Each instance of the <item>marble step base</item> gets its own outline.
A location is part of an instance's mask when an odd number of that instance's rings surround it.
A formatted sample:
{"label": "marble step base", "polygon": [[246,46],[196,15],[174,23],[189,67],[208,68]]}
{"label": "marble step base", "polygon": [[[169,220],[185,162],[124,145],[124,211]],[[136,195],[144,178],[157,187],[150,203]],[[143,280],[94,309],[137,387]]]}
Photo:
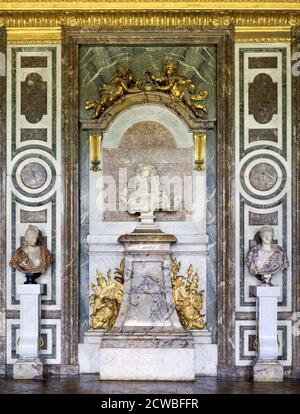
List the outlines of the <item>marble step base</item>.
{"label": "marble step base", "polygon": [[36,358],[38,359],[21,359],[14,363],[13,368],[13,378],[22,380],[27,379],[39,380],[43,380],[43,364],[40,359]]}
{"label": "marble step base", "polygon": [[[211,334],[206,329],[199,331],[192,331],[190,332],[194,339],[195,361],[195,376],[217,376],[217,365],[218,357],[217,344],[213,344],[212,341]],[[100,373],[100,355],[103,350],[101,345],[104,337],[107,339],[108,333],[103,330],[98,330],[90,329],[85,333],[84,342],[79,344],[79,363],[80,373]],[[157,341],[158,337],[162,339],[162,334],[159,335],[154,331],[147,341],[149,345],[152,341]],[[134,340],[132,341],[132,345],[140,344],[141,332],[134,335]],[[173,331],[177,338],[183,338],[186,334],[182,336],[182,331],[176,333]],[[166,340],[171,332],[169,329],[164,336]],[[121,334],[119,338],[123,339]],[[109,345],[107,340],[105,344]],[[145,347],[145,343],[141,345]],[[114,344],[116,341],[116,336],[115,338]]]}
{"label": "marble step base", "polygon": [[185,349],[151,348],[140,348],[136,349],[132,348],[102,348],[100,351],[100,380],[149,381],[195,381],[194,353],[194,349],[190,348]]}
{"label": "marble step base", "polygon": [[157,380],[166,381],[191,381],[195,380],[195,354],[192,336],[187,334],[176,335],[160,334],[157,332],[151,334],[140,336],[133,333],[127,333],[106,334],[101,343],[100,356],[100,380],[145,380],[153,381]]}
{"label": "marble step base", "polygon": [[283,380],[283,368],[281,364],[276,360],[258,360],[255,364],[253,368],[253,378],[254,382],[282,382]]}

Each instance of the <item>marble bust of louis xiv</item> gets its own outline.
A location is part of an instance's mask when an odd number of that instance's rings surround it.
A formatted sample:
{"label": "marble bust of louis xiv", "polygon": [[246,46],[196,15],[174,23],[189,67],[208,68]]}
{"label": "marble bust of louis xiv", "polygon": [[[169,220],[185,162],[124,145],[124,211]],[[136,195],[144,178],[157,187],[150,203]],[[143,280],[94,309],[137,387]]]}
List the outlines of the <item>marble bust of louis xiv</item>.
{"label": "marble bust of louis xiv", "polygon": [[272,226],[268,225],[264,225],[259,232],[261,243],[255,245],[250,248],[246,256],[246,261],[250,274],[261,280],[262,284],[268,286],[272,286],[271,280],[273,275],[283,270],[288,268],[289,265],[286,251],[280,246],[273,243],[274,233]]}

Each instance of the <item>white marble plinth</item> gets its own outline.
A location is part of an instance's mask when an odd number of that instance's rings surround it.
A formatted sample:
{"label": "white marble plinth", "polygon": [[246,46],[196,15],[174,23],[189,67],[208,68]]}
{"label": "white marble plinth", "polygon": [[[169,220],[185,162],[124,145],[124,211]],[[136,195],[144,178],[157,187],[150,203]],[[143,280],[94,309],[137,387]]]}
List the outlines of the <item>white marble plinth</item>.
{"label": "white marble plinth", "polygon": [[89,329],[84,336],[84,343],[80,343],[78,346],[78,351],[79,369],[80,373],[99,373],[100,361],[100,350],[102,339],[105,333],[105,331],[101,329]]}
{"label": "white marble plinth", "polygon": [[218,357],[217,344],[212,344],[212,338],[211,334],[208,330],[204,329],[205,330],[195,330],[191,331],[194,339],[195,359],[195,376],[217,376],[217,365]]}
{"label": "white marble plinth", "polygon": [[[194,366],[195,376],[217,376],[217,344],[212,344],[211,333],[205,329],[200,331],[190,331],[194,339],[194,360],[195,364]],[[79,361],[80,373],[100,373],[100,354],[104,360],[105,358],[104,368],[107,363],[105,355],[110,353],[100,346],[105,335],[106,338],[105,343],[108,339],[104,330],[97,330],[89,329],[84,336],[84,343],[79,343]],[[120,337],[115,337],[116,345],[120,344]],[[177,358],[172,362],[176,364]],[[135,338],[140,342],[137,336]]]}
{"label": "white marble plinth", "polygon": [[256,286],[257,306],[258,328],[258,358],[253,370],[253,377],[254,381],[275,381],[275,382],[283,380],[283,369],[277,359],[278,355],[277,323],[277,302],[280,295],[280,286]]}
{"label": "white marble plinth", "polygon": [[102,348],[100,354],[100,380],[154,380],[177,381],[191,381],[195,380],[194,358],[194,349],[190,348],[175,349],[159,348]]}
{"label": "white marble plinth", "polygon": [[191,381],[195,379],[195,356],[192,336],[182,330],[158,327],[150,329],[139,329],[139,327],[133,327],[125,331],[106,333],[103,337],[101,342],[100,357],[100,379],[105,380],[155,380],[178,381]]}
{"label": "white marble plinth", "polygon": [[278,361],[262,360],[258,360],[255,364],[253,368],[253,378],[255,382],[282,382],[283,380],[283,367]]}
{"label": "white marble plinth", "polygon": [[256,293],[258,304],[257,303],[259,326],[258,330],[259,344],[259,360],[272,360],[277,359],[278,351],[277,328],[277,301],[280,294],[280,290],[279,286],[256,286]]}
{"label": "white marble plinth", "polygon": [[20,297],[20,335],[19,360],[15,362],[13,369],[13,377],[16,379],[42,379],[43,375],[43,365],[39,357],[40,327],[40,314],[41,310],[40,297],[44,289],[44,285],[38,284],[25,284],[17,286],[17,293]]}
{"label": "white marble plinth", "polygon": [[32,358],[34,359],[27,358],[25,359],[20,359],[16,362],[13,365],[13,378],[16,379],[24,380],[29,379],[39,380],[43,380],[43,365],[42,361],[38,358]]}

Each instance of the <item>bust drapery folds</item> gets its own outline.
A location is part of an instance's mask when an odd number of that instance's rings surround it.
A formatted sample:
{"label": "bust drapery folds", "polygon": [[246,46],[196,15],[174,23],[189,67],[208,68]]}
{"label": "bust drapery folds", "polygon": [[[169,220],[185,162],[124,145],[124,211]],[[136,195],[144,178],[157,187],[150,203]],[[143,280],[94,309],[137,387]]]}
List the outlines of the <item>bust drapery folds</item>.
{"label": "bust drapery folds", "polygon": [[12,257],[9,263],[11,267],[16,268],[19,272],[26,273],[45,273],[50,265],[52,261],[52,257],[51,253],[47,250],[46,246],[40,244],[40,238],[41,234],[39,229],[37,227],[30,225],[27,229],[25,233],[25,241],[24,245],[18,248],[12,255]]}
{"label": "bust drapery folds", "polygon": [[283,270],[288,268],[289,264],[286,251],[282,247],[272,243],[274,236],[274,231],[272,227],[268,225],[264,225],[261,229],[259,233],[261,240],[261,244],[255,245],[251,247],[246,256],[246,261],[250,274],[257,277],[265,285],[271,285],[271,279],[273,275]]}

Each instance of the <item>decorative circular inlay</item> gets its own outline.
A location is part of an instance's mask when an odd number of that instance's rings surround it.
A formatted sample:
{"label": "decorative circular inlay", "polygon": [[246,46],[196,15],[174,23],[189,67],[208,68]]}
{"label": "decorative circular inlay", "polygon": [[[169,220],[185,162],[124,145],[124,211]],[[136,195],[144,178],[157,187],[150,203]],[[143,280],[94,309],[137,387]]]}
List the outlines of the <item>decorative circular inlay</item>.
{"label": "decorative circular inlay", "polygon": [[33,162],[24,166],[21,171],[20,176],[22,181],[25,186],[31,189],[37,189],[43,186],[45,183],[47,179],[47,171],[41,164]]}
{"label": "decorative circular inlay", "polygon": [[258,164],[254,165],[249,174],[249,180],[251,184],[256,190],[261,191],[267,191],[273,188],[277,182],[278,178],[277,172],[271,164],[264,162]]}

